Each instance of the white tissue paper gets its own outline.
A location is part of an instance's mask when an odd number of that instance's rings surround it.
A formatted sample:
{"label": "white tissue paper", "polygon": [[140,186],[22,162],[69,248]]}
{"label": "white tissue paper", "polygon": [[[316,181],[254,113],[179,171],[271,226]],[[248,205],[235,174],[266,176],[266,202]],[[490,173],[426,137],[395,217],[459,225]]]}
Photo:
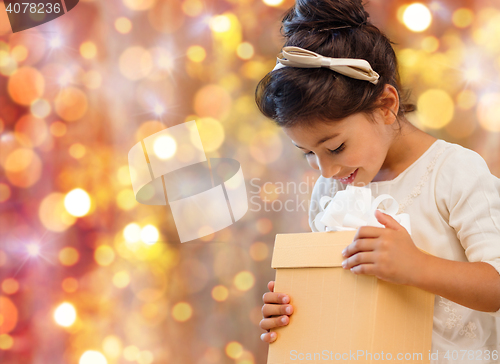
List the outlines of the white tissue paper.
{"label": "white tissue paper", "polygon": [[375,212],[383,201],[389,200],[391,202],[385,211],[381,211],[391,216],[411,234],[410,221],[410,216],[406,213],[397,214],[399,209],[399,205],[393,197],[387,194],[383,194],[375,198],[372,197],[371,190],[365,187],[357,187],[348,185],[346,190],[338,191],[333,198],[328,196],[321,197],[320,202],[320,207],[321,211],[316,216],[314,220],[315,227],[320,231],[332,231],[355,230],[362,226],[385,227],[378,222],[375,216]]}

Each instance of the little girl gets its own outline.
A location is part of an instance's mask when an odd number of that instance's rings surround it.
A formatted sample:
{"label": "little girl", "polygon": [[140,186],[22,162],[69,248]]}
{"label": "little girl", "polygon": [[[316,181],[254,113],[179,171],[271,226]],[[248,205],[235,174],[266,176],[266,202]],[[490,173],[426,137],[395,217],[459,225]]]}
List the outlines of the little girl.
{"label": "little girl", "polygon": [[[259,84],[256,91],[256,101],[261,112],[281,126],[294,145],[302,151],[310,165],[322,172],[313,189],[308,221],[313,231],[318,231],[314,220],[319,211],[319,199],[325,195],[332,197],[348,185],[370,188],[373,196],[390,193],[400,204],[400,211],[410,214],[412,236],[390,216],[377,211],[376,218],[386,228],[360,227],[353,241],[345,250],[343,267],[355,274],[373,275],[385,281],[415,286],[436,294],[432,343],[433,363],[500,363],[500,180],[491,174],[484,160],[473,151],[431,136],[418,129],[405,119],[405,113],[414,111],[414,106],[403,101],[395,53],[388,38],[371,24],[360,0],[298,0],[285,16],[282,28],[286,41],[275,68]],[[266,331],[261,337],[264,342],[276,341],[276,334],[268,330],[287,324],[293,311],[293,298],[284,293],[274,292],[274,282],[269,282],[269,291],[264,295],[263,318],[259,326]],[[419,248],[433,255],[423,254]]]}

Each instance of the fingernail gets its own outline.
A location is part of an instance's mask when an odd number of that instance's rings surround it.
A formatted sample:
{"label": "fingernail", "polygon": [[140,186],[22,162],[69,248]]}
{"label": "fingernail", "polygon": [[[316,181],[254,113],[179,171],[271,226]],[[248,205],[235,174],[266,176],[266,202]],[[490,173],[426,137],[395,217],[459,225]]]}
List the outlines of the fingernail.
{"label": "fingernail", "polygon": [[266,333],[262,333],[264,334],[261,334],[261,340],[264,340],[264,337]]}
{"label": "fingernail", "polygon": [[287,320],[286,317],[282,317],[281,320],[282,323],[285,324],[286,324]]}
{"label": "fingernail", "polygon": [[289,305],[289,307],[287,307],[285,311],[286,311],[287,314],[291,314],[292,313],[292,309]]}
{"label": "fingernail", "polygon": [[342,263],[342,267],[345,268],[346,264],[346,260],[345,259]]}
{"label": "fingernail", "polygon": [[342,252],[342,256],[345,256],[346,250],[345,248]]}
{"label": "fingernail", "polygon": [[288,296],[284,296],[282,299],[283,304],[284,303],[288,303],[289,301],[289,297]]}

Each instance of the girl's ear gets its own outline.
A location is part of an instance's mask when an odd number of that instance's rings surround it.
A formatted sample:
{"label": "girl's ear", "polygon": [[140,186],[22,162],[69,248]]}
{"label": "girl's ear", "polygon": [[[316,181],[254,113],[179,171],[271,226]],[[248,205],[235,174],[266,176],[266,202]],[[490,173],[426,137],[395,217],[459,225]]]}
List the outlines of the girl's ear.
{"label": "girl's ear", "polygon": [[388,125],[392,124],[396,121],[399,108],[399,98],[397,90],[390,84],[385,84],[383,92],[379,99],[380,110],[381,114],[384,119],[384,123]]}

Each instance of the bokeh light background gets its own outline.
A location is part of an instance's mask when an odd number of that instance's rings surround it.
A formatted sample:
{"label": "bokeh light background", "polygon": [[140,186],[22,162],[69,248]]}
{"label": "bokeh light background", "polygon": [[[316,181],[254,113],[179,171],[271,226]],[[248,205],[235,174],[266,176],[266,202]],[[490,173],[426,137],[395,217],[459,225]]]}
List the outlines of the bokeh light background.
{"label": "bokeh light background", "polygon": [[[319,172],[312,170],[284,134],[257,111],[253,98],[256,83],[273,68],[282,44],[279,27],[282,14],[294,2],[275,0],[85,0],[67,15],[36,28],[12,35],[3,9],[0,21],[0,359],[3,364],[46,363],[110,364],[115,363],[204,363],[265,363],[268,345],[260,341],[261,298],[274,274],[270,264],[275,233],[308,231],[307,204]],[[371,0],[367,8],[373,20],[395,42],[404,81],[420,111],[410,117],[413,123],[437,137],[466,146],[483,155],[493,174],[500,176],[500,2],[449,0],[423,2],[420,6],[398,0]],[[241,163],[249,195],[249,212],[236,224],[203,238],[181,245],[168,207],[138,205],[133,196],[127,153],[136,142],[162,129],[195,119],[208,157],[232,157]]]}

